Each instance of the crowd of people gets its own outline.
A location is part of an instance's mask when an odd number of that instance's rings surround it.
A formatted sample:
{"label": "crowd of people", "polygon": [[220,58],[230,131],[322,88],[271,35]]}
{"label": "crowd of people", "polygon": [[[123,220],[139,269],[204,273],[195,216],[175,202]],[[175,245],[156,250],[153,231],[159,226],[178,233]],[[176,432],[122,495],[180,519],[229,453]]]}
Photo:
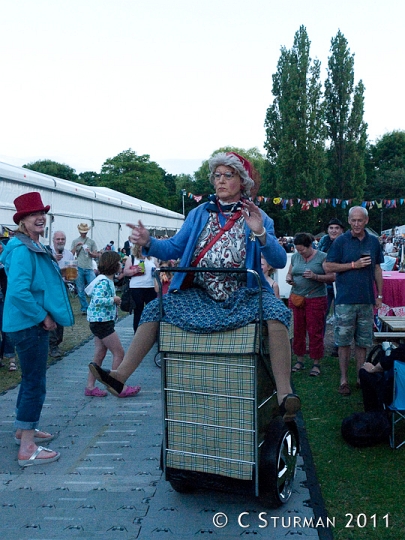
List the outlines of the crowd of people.
{"label": "crowd of people", "polygon": [[[323,356],[323,340],[320,325],[325,329],[326,314],[330,313],[334,323],[334,340],[339,360],[340,380],[338,391],[343,397],[352,394],[352,386],[348,379],[348,371],[353,343],[354,348],[356,380],[355,385],[362,390],[365,415],[374,412],[389,417],[388,407],[393,399],[394,360],[405,361],[405,347],[401,345],[385,354],[384,349],[372,348],[373,344],[375,317],[383,302],[383,284],[382,269],[400,268],[403,263],[403,237],[397,237],[394,243],[391,237],[378,237],[367,230],[368,212],[364,207],[351,207],[348,214],[349,229],[345,232],[343,223],[334,217],[328,224],[328,233],[317,242],[308,233],[298,233],[293,240],[295,250],[286,280],[292,286],[289,304],[294,314],[294,338],[293,347],[297,360],[291,371],[296,372],[304,370],[304,354],[308,350],[305,343],[309,344],[309,355],[314,363],[309,375],[320,376],[320,360]],[[357,418],[355,414],[343,421],[356,423]],[[322,252],[321,261],[316,259],[316,252]],[[377,432],[374,439],[379,440]]]}
{"label": "crowd of people", "polygon": [[[349,230],[337,217],[330,220],[326,234],[318,243],[310,233],[300,232],[292,238],[275,238],[273,220],[250,200],[251,191],[257,191],[260,179],[252,164],[235,152],[217,154],[209,160],[210,178],[215,194],[189,213],[182,227],[173,238],[154,239],[141,222],[129,225],[131,233],[121,250],[111,240],[101,251],[89,236],[90,226],[84,223],[77,224],[79,235],[67,250],[65,232],[55,231],[51,246],[44,246],[41,242],[50,205],[44,205],[38,192],[29,192],[15,199],[17,231],[0,248],[1,274],[0,317],[2,321],[2,358],[14,359],[17,352],[22,374],[16,409],[15,438],[19,445],[18,460],[21,466],[51,463],[59,458],[59,454],[41,445],[54,439],[50,433],[38,430],[46,389],[46,369],[48,353],[53,357],[60,357],[64,326],[73,325],[73,316],[66,288],[66,266],[73,265],[77,270],[76,284],[81,313],[86,316],[94,339],[94,354],[85,388],[85,395],[94,398],[107,396],[107,392],[95,385],[100,381],[112,395],[120,398],[135,397],[142,388],[127,385],[127,381],[156,341],[161,314],[159,300],[163,303],[163,319],[189,332],[205,333],[235,329],[257,319],[259,304],[268,330],[270,359],[276,387],[280,414],[286,422],[293,421],[301,406],[300,398],[291,389],[291,374],[304,370],[307,351],[312,364],[309,373],[313,377],[321,376],[326,318],[333,308],[335,325],[334,336],[341,378],[338,390],[343,396],[352,393],[348,378],[351,343],[355,343],[357,374],[356,384],[361,385],[360,369],[372,372],[380,368],[366,366],[366,351],[373,343],[373,309],[381,306],[383,254],[379,240],[366,230],[368,219],[367,209],[352,206],[348,216]],[[128,279],[132,304],[134,337],[126,353],[114,328],[122,298],[116,292],[116,283]],[[161,273],[161,288],[156,285],[155,268],[175,266],[178,262],[181,267],[228,268],[229,272]],[[288,253],[292,253],[285,280],[292,287],[288,305],[280,298],[280,285],[274,278],[274,271],[286,267]],[[251,274],[232,272],[244,268],[254,269],[259,275],[262,287],[261,304],[257,284]],[[293,323],[292,348],[296,358],[292,367],[289,332],[292,317]],[[102,366],[108,350],[112,355],[111,371]]]}
{"label": "crowd of people", "polygon": [[[179,232],[171,239],[153,239],[141,222],[129,225],[132,232],[124,248],[125,262],[122,269],[121,255],[110,241],[102,252],[88,235],[90,228],[85,222],[78,225],[79,236],[72,241],[69,256],[63,231],[54,232],[53,246],[47,247],[41,242],[50,206],[43,203],[39,192],[29,192],[15,199],[16,212],[13,219],[17,226],[16,234],[2,249],[1,260],[7,276],[8,286],[4,301],[2,330],[9,335],[18,355],[22,377],[16,408],[15,437],[19,444],[18,460],[21,466],[44,464],[58,460],[59,454],[42,445],[52,440],[54,435],[38,429],[46,390],[46,369],[49,345],[51,354],[58,355],[64,326],[73,325],[73,316],[61,269],[74,256],[77,273],[76,283],[81,312],[87,315],[94,338],[95,351],[84,393],[90,397],[104,397],[106,393],[95,387],[95,380],[99,380],[117,397],[134,397],[140,390],[139,386],[130,387],[125,383],[155,342],[158,328],[159,309],[153,273],[160,261],[169,262],[180,260],[180,265],[236,269],[246,267],[255,269],[261,277],[263,289],[262,310],[268,328],[270,357],[277,390],[280,413],[285,421],[293,421],[301,405],[300,398],[291,389],[291,352],[287,329],[290,322],[290,311],[278,297],[274,281],[269,274],[271,270],[284,267],[286,263],[286,252],[275,237],[273,221],[249,199],[251,190],[257,189],[258,175],[250,163],[241,156],[232,152],[215,155],[209,162],[211,179],[215,192],[208,203],[203,204],[190,213]],[[165,320],[191,332],[208,332],[238,328],[256,319],[259,305],[258,288],[251,275],[230,272],[226,274],[198,273],[187,277],[182,273],[165,273],[162,280],[162,298]],[[134,302],[134,339],[125,354],[114,327],[121,299],[115,292],[114,277],[120,273],[130,279],[130,287]],[[101,367],[108,349],[113,355],[112,370]],[[97,278],[92,260],[98,260]],[[262,272],[262,257],[269,266]]]}

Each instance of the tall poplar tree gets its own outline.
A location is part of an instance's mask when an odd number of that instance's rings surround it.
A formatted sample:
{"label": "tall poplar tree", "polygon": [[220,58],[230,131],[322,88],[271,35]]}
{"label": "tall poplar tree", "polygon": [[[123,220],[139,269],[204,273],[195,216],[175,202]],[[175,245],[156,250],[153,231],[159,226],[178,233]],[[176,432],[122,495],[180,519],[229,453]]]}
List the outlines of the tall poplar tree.
{"label": "tall poplar tree", "polygon": [[265,121],[266,136],[265,147],[269,161],[274,166],[277,194],[283,197],[296,197],[308,200],[323,196],[325,189],[325,133],[323,116],[322,93],[320,78],[320,61],[310,59],[310,43],[305,26],[301,26],[295,35],[292,50],[281,47],[281,55],[279,59],[276,72],[273,76],[272,92],[275,98],[267,111]]}
{"label": "tall poplar tree", "polygon": [[331,39],[331,54],[328,60],[328,76],[325,82],[325,116],[329,141],[328,162],[330,174],[330,179],[328,183],[328,195],[343,199],[362,199],[366,180],[365,164],[367,137],[367,124],[363,121],[364,109],[364,86],[361,80],[354,88],[354,54],[350,53],[347,40],[339,29],[337,36]]}

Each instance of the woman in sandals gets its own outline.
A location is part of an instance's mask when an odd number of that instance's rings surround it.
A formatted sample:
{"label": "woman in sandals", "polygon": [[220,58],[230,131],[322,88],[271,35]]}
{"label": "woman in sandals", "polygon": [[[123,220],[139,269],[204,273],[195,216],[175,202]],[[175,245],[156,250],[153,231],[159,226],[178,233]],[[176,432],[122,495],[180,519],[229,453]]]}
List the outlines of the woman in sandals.
{"label": "woman in sandals", "polygon": [[13,218],[18,227],[16,234],[6,245],[0,258],[5,268],[8,282],[3,315],[3,330],[9,334],[18,354],[22,377],[16,405],[15,442],[19,445],[18,462],[21,466],[48,464],[60,458],[59,453],[42,446],[54,438],[52,434],[37,430],[46,393],[46,376],[49,342],[49,332],[56,328],[57,323],[63,326],[72,326],[74,320],[66,288],[56,261],[40,241],[46,227],[46,215],[51,206],[44,206],[39,192],[30,192],[17,197],[14,202],[17,211]]}
{"label": "woman in sandals", "polygon": [[[335,281],[335,274],[331,273],[326,274],[323,267],[327,254],[314,249],[313,244],[314,238],[310,233],[296,233],[293,242],[297,251],[292,256],[290,266],[285,280],[292,286],[289,302],[289,307],[293,310],[294,324],[293,353],[297,355],[297,360],[292,369],[293,372],[301,371],[304,367],[304,357],[306,353],[306,342],[308,334],[309,346],[309,355],[313,363],[310,375],[316,377],[320,375],[320,362],[324,354],[324,336],[325,316],[327,308],[327,291],[326,284]],[[302,298],[293,298],[297,295]]]}
{"label": "woman in sandals", "polygon": [[[101,366],[108,350],[112,353],[112,369],[116,370],[124,358],[124,351],[118,335],[115,330],[115,322],[117,318],[117,309],[121,302],[121,298],[115,294],[114,275],[121,271],[120,253],[110,250],[103,253],[100,258],[98,268],[100,274],[86,287],[85,292],[91,299],[87,312],[87,319],[90,323],[90,329],[94,336],[95,351],[93,361],[97,366]],[[95,376],[89,371],[85,392],[85,396],[92,397],[104,397],[109,394],[95,385]],[[117,397],[123,398],[135,396],[141,390],[139,386],[129,386],[125,385]]]}

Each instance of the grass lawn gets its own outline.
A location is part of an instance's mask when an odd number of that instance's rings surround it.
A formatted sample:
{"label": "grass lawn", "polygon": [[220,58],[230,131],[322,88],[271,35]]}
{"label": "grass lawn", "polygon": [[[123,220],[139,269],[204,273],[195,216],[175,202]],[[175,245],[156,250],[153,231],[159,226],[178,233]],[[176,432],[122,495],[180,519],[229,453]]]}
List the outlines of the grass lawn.
{"label": "grass lawn", "polygon": [[307,435],[310,445],[322,494],[329,519],[335,518],[336,526],[332,531],[335,539],[360,539],[397,540],[405,538],[405,514],[401,503],[405,498],[405,484],[403,474],[405,446],[397,450],[392,450],[388,443],[362,449],[349,446],[343,439],[340,432],[342,419],[354,412],[363,411],[363,407],[361,390],[355,389],[356,376],[352,359],[350,375],[352,394],[347,397],[341,396],[337,391],[339,384],[339,370],[337,358],[326,357],[322,362],[322,375],[316,378],[309,376],[309,361],[304,371],[293,374],[294,388],[301,398],[303,404],[302,409]]}

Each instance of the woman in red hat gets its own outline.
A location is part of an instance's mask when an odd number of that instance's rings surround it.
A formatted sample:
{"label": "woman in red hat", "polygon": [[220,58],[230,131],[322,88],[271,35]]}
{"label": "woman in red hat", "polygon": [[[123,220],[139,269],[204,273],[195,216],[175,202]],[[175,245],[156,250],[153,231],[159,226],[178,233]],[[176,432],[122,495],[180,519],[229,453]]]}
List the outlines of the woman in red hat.
{"label": "woman in red hat", "polygon": [[8,286],[4,309],[3,328],[10,336],[16,347],[21,367],[22,379],[17,399],[15,427],[15,442],[19,445],[18,462],[21,466],[39,465],[55,461],[60,457],[59,453],[42,446],[53,439],[53,435],[38,429],[40,417],[46,393],[46,374],[49,340],[49,331],[55,329],[57,323],[63,326],[71,326],[74,321],[65,286],[56,262],[40,241],[46,225],[46,215],[51,206],[44,206],[39,192],[30,192],[15,199],[14,203],[17,211],[13,218],[18,227],[16,234],[6,245],[1,256],[8,278]]}
{"label": "woman in red hat", "polygon": [[[261,254],[273,268],[283,268],[286,263],[286,253],[275,237],[273,221],[248,198],[257,191],[257,174],[249,161],[233,152],[216,154],[209,160],[210,180],[215,189],[215,194],[210,197],[208,202],[200,205],[189,213],[180,231],[173,237],[167,240],[153,239],[140,221],[138,226],[133,225],[131,241],[143,247],[144,255],[166,260],[181,258],[180,267],[212,267],[233,269],[246,268],[254,270],[260,275],[263,290],[262,315],[268,326],[270,356],[281,414],[286,422],[293,420],[300,407],[300,398],[292,392],[290,382],[291,354],[287,328],[290,321],[290,312],[281,300],[276,298],[261,269]],[[189,277],[180,272],[175,274],[167,294],[163,298],[164,320],[185,330],[197,333],[208,333],[239,328],[257,319],[259,304],[258,286],[252,274],[197,272]],[[89,366],[92,372],[114,395],[118,395],[127,379],[136,368],[155,342],[160,314],[158,302],[153,299],[144,309],[140,323],[131,345],[118,369],[109,373],[93,363]]]}

